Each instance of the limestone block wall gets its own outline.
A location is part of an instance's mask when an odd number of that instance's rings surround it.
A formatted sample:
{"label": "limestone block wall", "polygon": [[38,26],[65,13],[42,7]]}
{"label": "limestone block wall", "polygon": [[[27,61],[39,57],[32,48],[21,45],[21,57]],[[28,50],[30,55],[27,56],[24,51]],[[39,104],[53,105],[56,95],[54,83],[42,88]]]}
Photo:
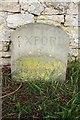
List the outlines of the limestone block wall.
{"label": "limestone block wall", "polygon": [[53,2],[55,1],[51,2],[46,0],[35,0],[35,2],[32,0],[1,0],[0,5],[0,65],[9,65],[11,61],[11,51],[10,47],[12,43],[11,44],[10,36],[11,32],[15,31],[16,29],[17,28],[30,23],[39,23],[48,24],[60,27],[68,34],[70,39],[69,52],[69,56],[74,59],[76,57],[78,57],[78,36],[78,26],[80,26],[80,25],[78,22],[78,2],[73,1],[65,2]]}

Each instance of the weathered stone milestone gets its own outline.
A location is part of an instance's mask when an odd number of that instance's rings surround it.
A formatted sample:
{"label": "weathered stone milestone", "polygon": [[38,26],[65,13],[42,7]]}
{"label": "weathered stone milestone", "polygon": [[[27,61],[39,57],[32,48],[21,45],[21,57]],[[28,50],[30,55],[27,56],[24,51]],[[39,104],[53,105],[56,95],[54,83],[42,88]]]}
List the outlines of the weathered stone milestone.
{"label": "weathered stone milestone", "polygon": [[28,79],[43,79],[45,78],[47,80],[52,76],[53,79],[64,80],[65,78],[67,61],[67,57],[69,44],[69,39],[67,34],[60,28],[53,26],[52,26],[45,24],[39,24],[35,23],[37,24],[29,24],[23,27],[19,28],[14,32],[11,34],[12,46],[12,67],[12,72],[15,79],[17,75],[17,79],[25,80]]}

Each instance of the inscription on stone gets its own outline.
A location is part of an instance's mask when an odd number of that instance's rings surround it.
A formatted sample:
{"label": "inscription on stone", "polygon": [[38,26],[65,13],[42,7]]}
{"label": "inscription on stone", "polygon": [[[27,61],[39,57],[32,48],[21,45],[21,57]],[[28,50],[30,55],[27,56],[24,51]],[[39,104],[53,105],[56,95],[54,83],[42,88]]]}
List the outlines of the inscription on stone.
{"label": "inscription on stone", "polygon": [[[12,73],[15,73],[15,78],[19,79],[28,79],[26,78],[34,79],[32,78],[40,79],[44,79],[46,75],[46,81],[51,75],[53,71],[53,73],[52,78],[56,79],[60,79],[59,78],[64,80],[65,79],[67,60],[69,44],[69,39],[67,34],[60,28],[53,26],[45,24],[28,24],[23,27],[19,28],[14,32],[11,35],[12,45],[11,50],[12,48]],[[18,77],[19,75],[19,78]]]}

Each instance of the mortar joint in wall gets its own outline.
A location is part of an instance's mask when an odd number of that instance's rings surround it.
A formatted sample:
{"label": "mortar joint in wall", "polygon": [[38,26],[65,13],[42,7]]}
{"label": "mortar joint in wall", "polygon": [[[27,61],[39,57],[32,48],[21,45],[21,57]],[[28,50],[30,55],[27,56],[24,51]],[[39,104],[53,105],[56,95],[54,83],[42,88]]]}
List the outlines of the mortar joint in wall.
{"label": "mortar joint in wall", "polygon": [[38,16],[34,15],[34,22],[37,23]]}
{"label": "mortar joint in wall", "polygon": [[64,14],[64,24],[66,21],[66,14]]}

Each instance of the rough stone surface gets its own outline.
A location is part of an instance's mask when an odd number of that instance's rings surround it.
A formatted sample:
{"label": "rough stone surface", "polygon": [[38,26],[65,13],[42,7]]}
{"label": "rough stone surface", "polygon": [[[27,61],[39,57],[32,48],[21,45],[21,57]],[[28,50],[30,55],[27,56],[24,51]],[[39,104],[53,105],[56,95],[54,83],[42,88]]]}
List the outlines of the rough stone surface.
{"label": "rough stone surface", "polygon": [[77,39],[70,39],[70,45],[69,43],[70,48],[75,49],[79,48],[78,47]]}
{"label": "rough stone surface", "polygon": [[10,41],[6,41],[2,42],[2,51],[5,52],[9,52]]}
{"label": "rough stone surface", "polygon": [[38,22],[44,23],[53,24],[57,26],[59,26],[61,25],[59,24],[64,22],[64,16],[62,15],[50,15],[52,16],[48,15],[44,15],[46,16],[42,15],[40,16],[39,16],[37,20],[38,20]]}
{"label": "rough stone surface", "polygon": [[2,58],[10,58],[11,54],[10,52],[2,52]]}
{"label": "rough stone surface", "polygon": [[4,25],[1,25],[0,34],[0,41],[9,41],[9,36],[10,34],[7,28],[6,29]]}
{"label": "rough stone surface", "polygon": [[59,14],[63,14],[67,12],[67,10],[69,7],[69,3],[67,2],[44,2],[47,7],[52,8],[58,11]]}
{"label": "rough stone surface", "polygon": [[70,48],[69,51],[69,52],[73,57],[77,57],[78,55],[78,49],[74,49]]}
{"label": "rough stone surface", "polygon": [[78,27],[74,27],[73,26],[69,27],[64,27],[64,29],[67,33],[69,35],[70,39],[72,38],[73,39],[77,39],[78,37]]}
{"label": "rough stone surface", "polygon": [[72,2],[69,4],[69,8],[67,10],[67,14],[78,14],[78,3],[74,3]]}
{"label": "rough stone surface", "polygon": [[0,25],[6,22],[7,13],[5,12],[0,12]]}
{"label": "rough stone surface", "polygon": [[1,62],[2,60],[1,65],[10,65],[11,63],[11,62],[10,58],[6,58],[5,60],[5,58],[1,58]]}
{"label": "rough stone surface", "polygon": [[4,2],[0,2],[0,11],[4,11],[15,12],[20,12],[20,5],[18,4],[18,0],[11,2],[13,1],[9,2],[6,2],[6,0]]}
{"label": "rough stone surface", "polygon": [[49,7],[45,8],[45,9],[42,13],[42,14],[51,15],[55,14],[59,14],[59,11],[58,10],[51,7],[52,8],[47,8]]}
{"label": "rough stone surface", "polygon": [[[2,58],[0,56],[0,68],[2,65]],[[1,54],[1,53],[0,52],[0,54]]]}
{"label": "rough stone surface", "polygon": [[0,41],[0,53],[2,50],[2,41]]}
{"label": "rough stone surface", "polygon": [[0,52],[0,58],[2,58],[2,52]]}
{"label": "rough stone surface", "polygon": [[15,28],[29,23],[33,23],[34,21],[34,16],[28,13],[24,13],[26,14],[18,14],[8,15],[7,20],[7,26],[11,28]]}
{"label": "rough stone surface", "polygon": [[66,15],[65,20],[65,24],[63,25],[68,26],[78,26],[78,15]]}
{"label": "rough stone surface", "polygon": [[40,14],[44,9],[43,5],[37,0],[31,3],[30,1],[32,0],[29,1],[27,0],[25,4],[25,2],[22,1],[24,0],[20,0],[21,8],[22,9],[26,10],[31,13],[36,15],[40,15]]}
{"label": "rough stone surface", "polygon": [[5,33],[6,21],[7,13],[3,12],[0,12],[0,41],[3,41],[5,38],[4,39],[5,35],[4,36]]}

